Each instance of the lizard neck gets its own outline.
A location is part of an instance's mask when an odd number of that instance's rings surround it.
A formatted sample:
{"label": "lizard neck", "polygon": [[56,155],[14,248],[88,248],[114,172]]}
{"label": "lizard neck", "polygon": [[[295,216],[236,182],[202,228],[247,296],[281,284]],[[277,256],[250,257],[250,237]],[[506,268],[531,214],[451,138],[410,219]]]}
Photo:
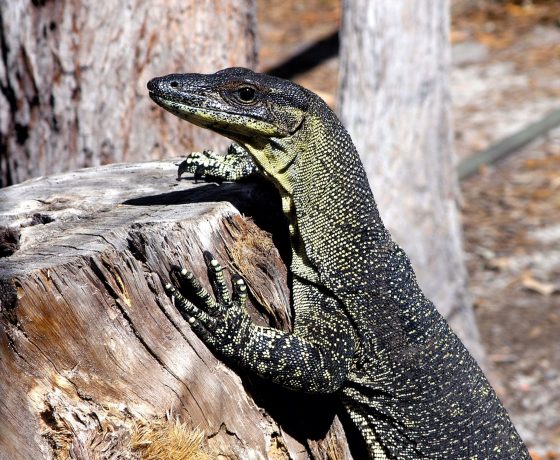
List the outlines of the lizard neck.
{"label": "lizard neck", "polygon": [[[297,180],[294,186],[293,199],[302,238],[310,261],[319,268],[322,282],[333,290],[348,289],[362,284],[370,286],[371,272],[376,264],[380,263],[392,241],[381,219],[362,163],[348,133],[333,113],[326,107],[319,106],[312,112],[311,125],[307,143],[308,147],[296,165],[301,171],[296,172]],[[356,280],[356,276],[364,277],[363,283]]]}
{"label": "lizard neck", "polygon": [[314,284],[319,284],[320,280],[318,270],[309,260],[302,236],[294,203],[294,186],[297,182],[298,170],[297,166],[300,155],[305,154],[305,141],[298,136],[294,139],[288,139],[273,139],[263,147],[249,144],[244,146],[256,160],[265,176],[274,183],[280,194],[283,212],[288,222],[292,253],[290,270],[295,276]]}
{"label": "lizard neck", "polygon": [[380,218],[364,169],[349,135],[332,111],[320,100],[312,105],[300,129],[291,137],[273,139],[263,150],[247,147],[280,191],[284,212],[290,224],[293,257],[291,270],[296,275],[313,282],[318,282],[332,290],[345,289],[356,284],[348,284],[347,274],[355,277],[358,272],[369,278],[368,270],[357,270],[355,265],[361,258],[368,264],[375,264],[392,241]]}

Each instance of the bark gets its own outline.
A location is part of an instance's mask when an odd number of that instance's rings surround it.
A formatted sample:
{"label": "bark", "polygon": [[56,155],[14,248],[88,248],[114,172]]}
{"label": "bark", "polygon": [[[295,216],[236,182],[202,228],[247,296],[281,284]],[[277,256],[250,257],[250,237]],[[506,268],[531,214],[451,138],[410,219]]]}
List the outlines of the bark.
{"label": "bark", "polygon": [[251,67],[255,64],[255,45],[254,0],[132,0],[127,2],[83,0],[70,1],[0,0],[0,188],[32,177],[114,162],[135,161],[163,158],[186,151],[224,145],[224,141],[206,131],[197,130],[155,107],[146,96],[146,83],[152,77],[175,72],[209,72],[236,65]]}
{"label": "bark", "polygon": [[467,293],[466,272],[462,250],[462,233],[457,206],[458,190],[451,136],[450,104],[448,74],[450,62],[449,27],[449,3],[445,0],[416,2],[401,0],[370,1],[362,0],[347,0],[344,4],[341,40],[341,79],[339,102],[342,121],[349,130],[365,165],[383,219],[395,239],[410,256],[420,284],[478,360],[484,360],[471,304]]}
{"label": "bark", "polygon": [[278,195],[263,184],[197,184],[173,179],[177,169],[170,161],[100,167],[33,180],[0,190],[0,250],[6,257],[0,259],[0,459],[102,458],[134,458],[127,445],[136,423],[148,424],[170,411],[190,426],[202,429],[212,458],[266,459],[350,458],[332,398],[291,393],[255,377],[236,373],[216,358],[194,334],[164,293],[162,285],[172,264],[188,265],[208,286],[201,250],[211,250],[231,272],[242,274],[251,290],[251,313],[257,322],[288,329],[291,323],[287,270],[267,230],[283,252],[287,244]]}

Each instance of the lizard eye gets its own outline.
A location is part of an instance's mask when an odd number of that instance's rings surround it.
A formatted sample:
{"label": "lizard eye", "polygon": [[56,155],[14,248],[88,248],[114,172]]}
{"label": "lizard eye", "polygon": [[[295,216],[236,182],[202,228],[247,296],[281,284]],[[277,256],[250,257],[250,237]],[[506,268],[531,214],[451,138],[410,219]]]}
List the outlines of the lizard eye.
{"label": "lizard eye", "polygon": [[249,103],[254,101],[256,93],[255,89],[249,86],[244,86],[246,87],[241,87],[237,92],[240,101],[242,102]]}

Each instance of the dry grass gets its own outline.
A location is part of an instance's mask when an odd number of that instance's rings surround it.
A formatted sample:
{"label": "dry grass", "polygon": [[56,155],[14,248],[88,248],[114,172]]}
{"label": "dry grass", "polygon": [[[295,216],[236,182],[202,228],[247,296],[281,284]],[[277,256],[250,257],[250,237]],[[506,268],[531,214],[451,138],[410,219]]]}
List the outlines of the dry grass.
{"label": "dry grass", "polygon": [[[93,460],[101,460],[111,458],[135,460],[209,460],[213,458],[204,447],[204,433],[183,423],[169,412],[163,417],[145,419],[132,416],[128,413],[111,411],[95,414],[74,408],[58,413],[56,409],[49,405],[41,415],[46,427],[43,434],[50,444],[53,458],[57,460],[76,460],[86,458]],[[76,425],[74,420],[82,420],[83,424]]]}
{"label": "dry grass", "polygon": [[147,421],[136,421],[131,434],[131,438],[130,442],[132,451],[139,454],[142,460],[159,460],[163,459],[176,460],[211,460],[210,455],[204,450],[203,445],[204,436],[203,432],[189,427],[178,420],[169,416],[164,419],[154,419]]}

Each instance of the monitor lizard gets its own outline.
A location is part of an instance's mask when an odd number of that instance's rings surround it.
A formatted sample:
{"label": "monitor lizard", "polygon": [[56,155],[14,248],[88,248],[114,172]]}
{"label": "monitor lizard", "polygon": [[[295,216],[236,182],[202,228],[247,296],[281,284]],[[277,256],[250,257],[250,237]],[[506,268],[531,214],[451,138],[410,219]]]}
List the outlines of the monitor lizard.
{"label": "monitor lizard", "polygon": [[[232,276],[233,294],[229,290],[220,264],[209,252],[204,254],[216,296],[211,296],[190,271],[178,269],[179,282],[166,284],[166,290],[199,337],[226,360],[233,360],[239,366],[291,389],[314,393],[336,393],[364,439],[371,459],[529,459],[529,453],[481,369],[418,285],[415,274],[405,253],[391,238],[381,220],[363,167],[347,130],[319,96],[292,82],[240,68],[229,68],[213,74],[173,74],[152,79],[148,84],[149,94],[158,105],[185,120],[228,137],[235,142],[224,157],[207,151],[193,154],[181,165],[179,173],[188,171],[218,179],[233,180],[258,173],[274,183],[281,196],[283,210],[289,225],[292,256],[291,265],[294,324],[292,333],[255,325],[246,312],[247,288],[241,276]],[[193,303],[184,297],[185,288],[199,299]]]}

